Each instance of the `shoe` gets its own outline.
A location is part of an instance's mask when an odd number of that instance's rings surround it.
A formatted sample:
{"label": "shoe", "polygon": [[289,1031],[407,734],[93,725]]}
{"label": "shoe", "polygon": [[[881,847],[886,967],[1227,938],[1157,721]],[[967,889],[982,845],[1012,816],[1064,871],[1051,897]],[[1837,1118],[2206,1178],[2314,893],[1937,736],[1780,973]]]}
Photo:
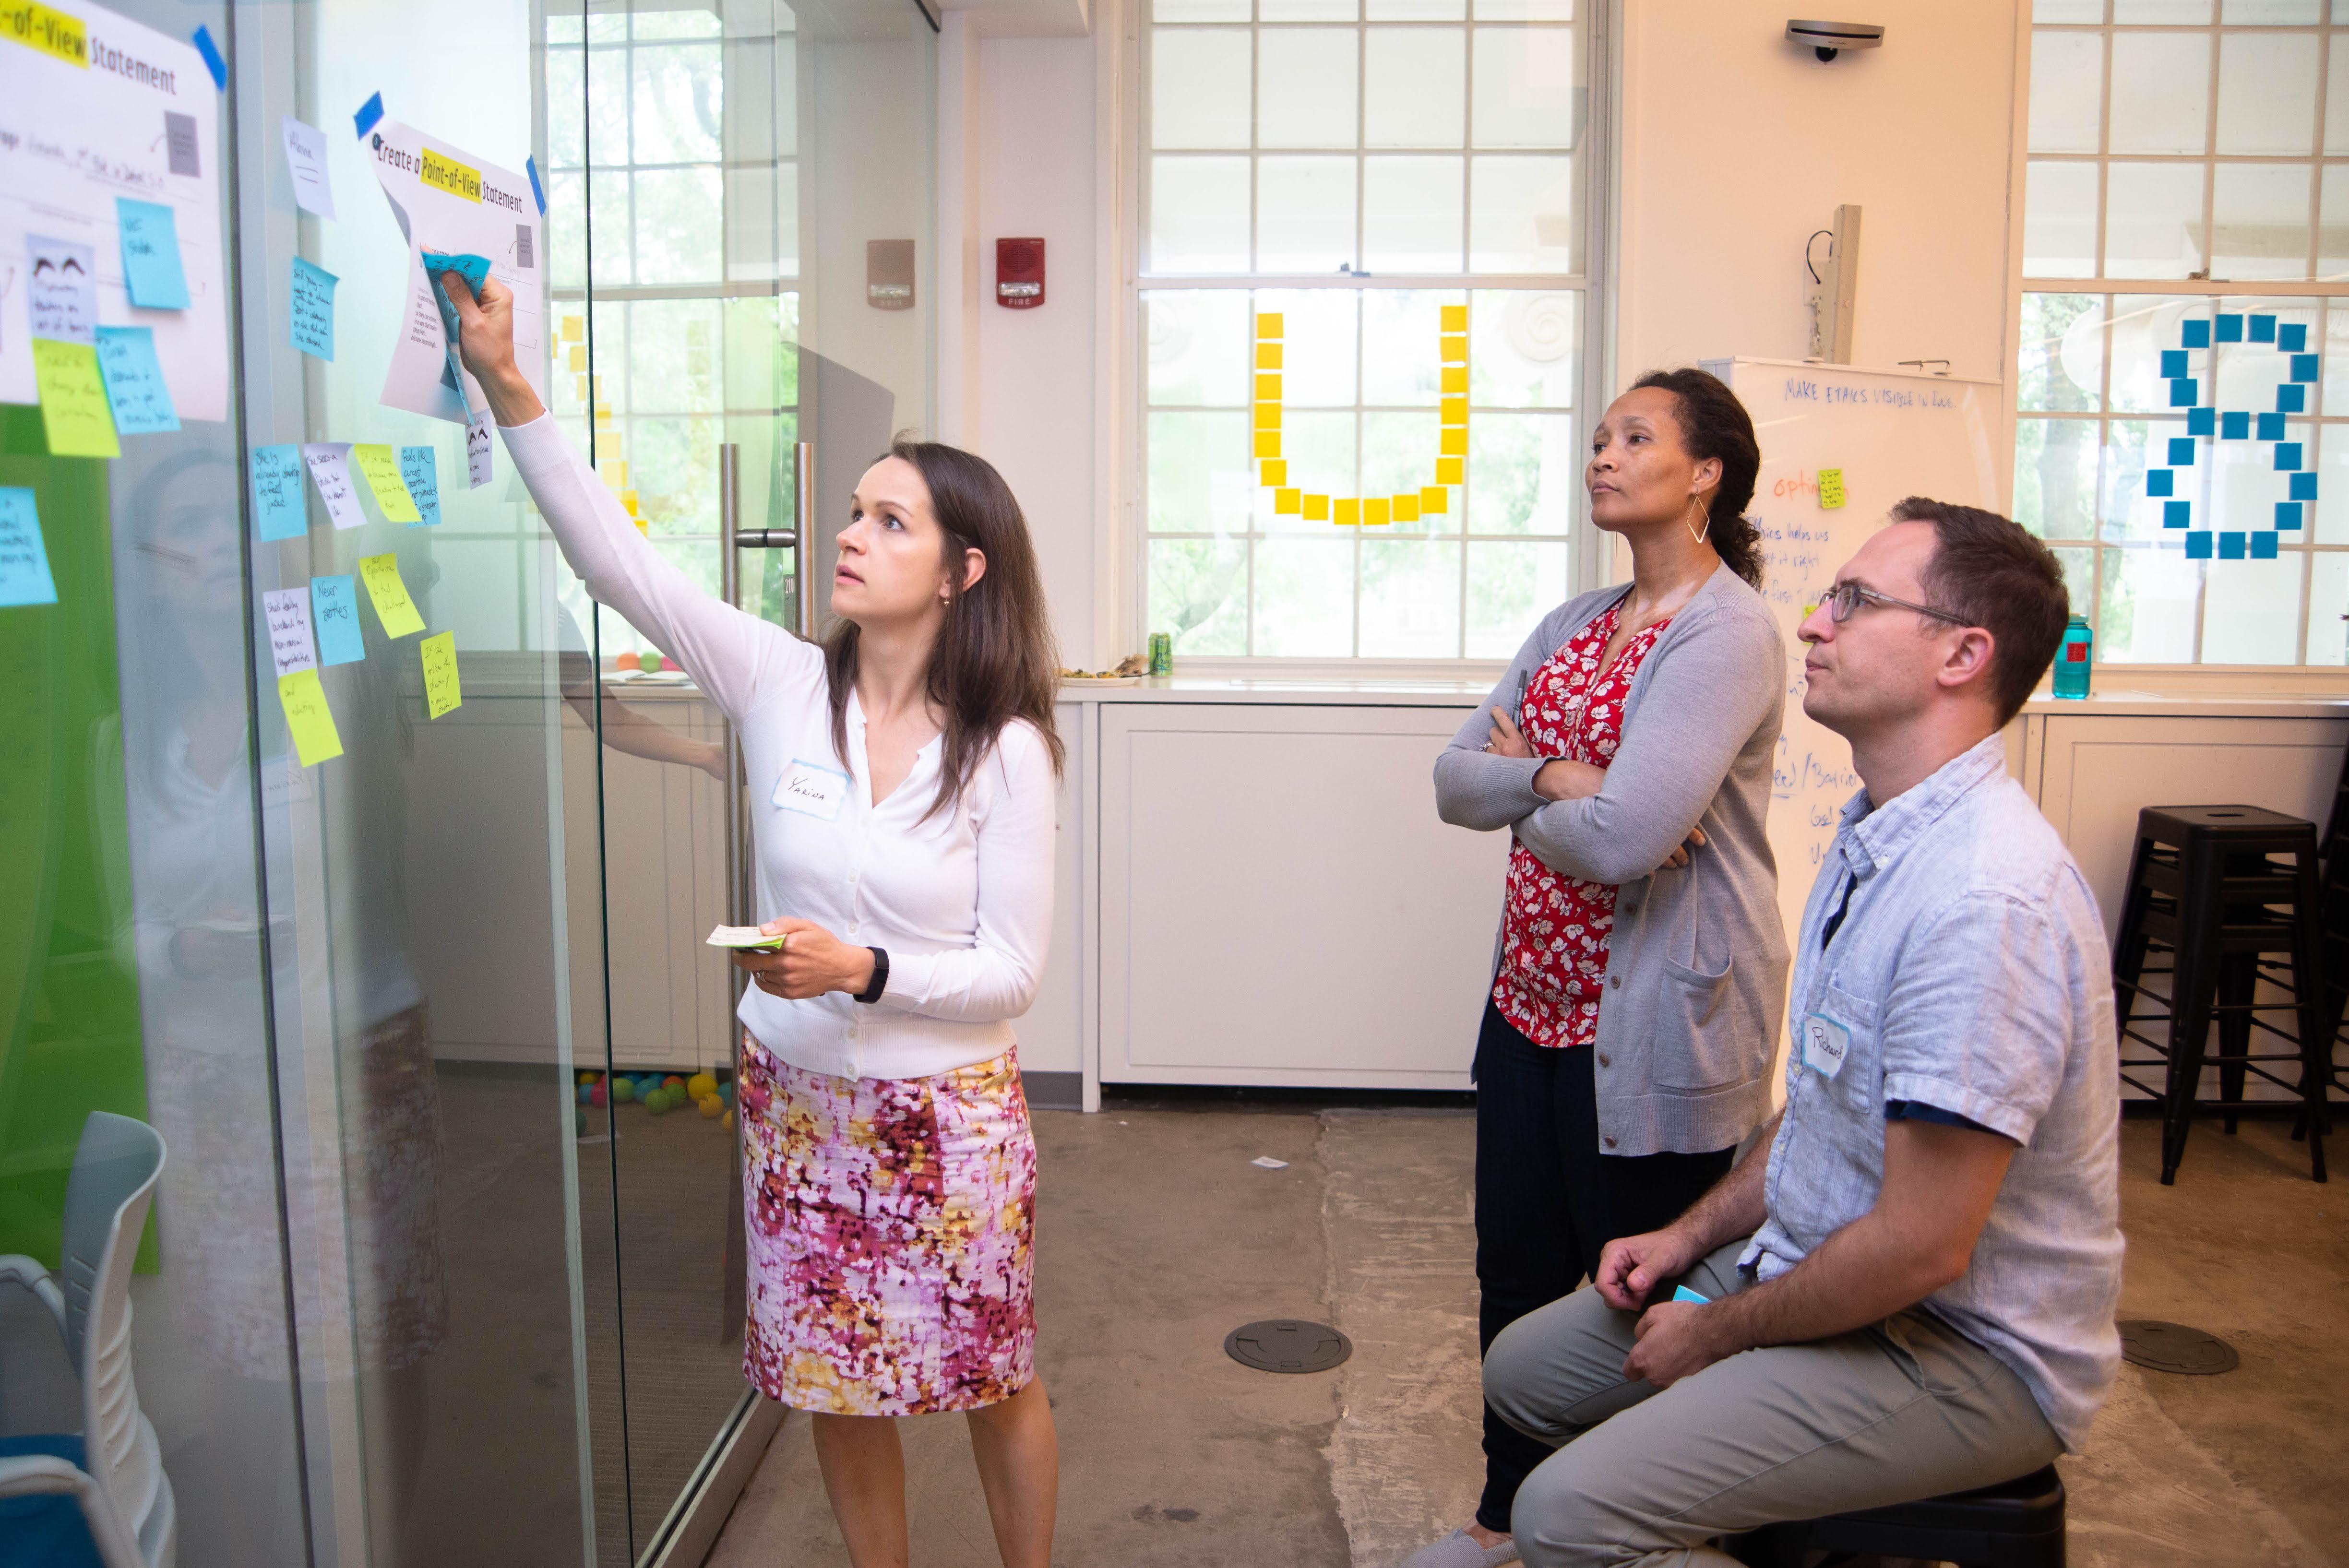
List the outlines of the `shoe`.
{"label": "shoe", "polygon": [[1511,1539],[1489,1548],[1479,1545],[1464,1526],[1444,1538],[1420,1549],[1405,1560],[1399,1568],[1499,1568],[1520,1561],[1519,1552]]}

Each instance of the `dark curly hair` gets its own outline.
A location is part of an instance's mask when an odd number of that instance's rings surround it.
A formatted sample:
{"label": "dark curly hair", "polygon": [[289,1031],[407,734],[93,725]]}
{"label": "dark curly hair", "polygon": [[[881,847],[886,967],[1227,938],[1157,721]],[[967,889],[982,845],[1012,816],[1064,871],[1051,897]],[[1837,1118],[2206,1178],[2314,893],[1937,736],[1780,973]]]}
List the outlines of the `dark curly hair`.
{"label": "dark curly hair", "polygon": [[1764,566],[1759,531],[1744,514],[1752,499],[1761,458],[1752,419],[1733,392],[1722,380],[1701,369],[1682,368],[1645,373],[1634,383],[1633,389],[1656,388],[1671,393],[1677,401],[1676,420],[1690,453],[1698,459],[1715,459],[1722,463],[1722,476],[1710,505],[1707,539],[1724,562],[1740,577],[1757,589],[1762,585]]}

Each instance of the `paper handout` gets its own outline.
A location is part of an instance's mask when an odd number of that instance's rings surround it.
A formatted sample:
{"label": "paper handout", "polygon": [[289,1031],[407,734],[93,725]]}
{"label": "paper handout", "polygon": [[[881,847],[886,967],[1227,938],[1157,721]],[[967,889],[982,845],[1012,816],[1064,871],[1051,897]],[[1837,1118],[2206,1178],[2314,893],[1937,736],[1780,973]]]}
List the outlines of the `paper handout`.
{"label": "paper handout", "polygon": [[339,531],[362,526],[365,521],[348,469],[349,443],[306,443],[301,449],[303,459],[334,526]]}
{"label": "paper handout", "polygon": [[257,536],[264,542],[301,537],[306,532],[307,520],[303,487],[305,469],[301,449],[295,444],[254,447],[250,452],[251,478]]}
{"label": "paper handout", "polygon": [[171,402],[169,388],[155,354],[151,328],[100,326],[97,333],[97,356],[117,431],[121,434],[142,434],[178,431],[181,427]]}
{"label": "paper handout", "polygon": [[276,675],[281,677],[297,671],[316,669],[317,665],[310,619],[308,590],[299,588],[264,592],[263,597],[265,621]]}
{"label": "paper handout", "polygon": [[419,646],[425,693],[430,719],[436,720],[462,704],[461,688],[452,632],[445,632],[421,640]]}
{"label": "paper handout", "polygon": [[330,220],[336,217],[326,139],[321,131],[291,116],[283,118],[282,133],[295,199],[300,208]]}
{"label": "paper handout", "polygon": [[397,638],[422,631],[425,625],[405,587],[396,554],[387,553],[359,559],[358,570],[388,636]]}
{"label": "paper handout", "polygon": [[278,676],[279,695],[300,763],[305,768],[341,756],[344,750],[316,668],[307,668]]}
{"label": "paper handout", "polygon": [[310,589],[317,645],[322,663],[329,666],[365,659],[364,636],[358,622],[354,578],[348,574],[313,577]]}
{"label": "paper handout", "polygon": [[37,517],[35,492],[29,488],[0,488],[0,607],[56,603],[57,594]]}
{"label": "paper handout", "polygon": [[432,446],[410,445],[399,448],[399,476],[412,499],[419,513],[420,525],[438,525],[441,520],[439,502],[436,451]]}
{"label": "paper handout", "polygon": [[399,473],[398,460],[388,444],[361,443],[354,446],[351,453],[387,521],[414,524],[422,521]]}
{"label": "paper handout", "polygon": [[144,309],[184,310],[190,305],[173,209],[166,205],[118,196],[116,203],[126,290],[131,304]]}

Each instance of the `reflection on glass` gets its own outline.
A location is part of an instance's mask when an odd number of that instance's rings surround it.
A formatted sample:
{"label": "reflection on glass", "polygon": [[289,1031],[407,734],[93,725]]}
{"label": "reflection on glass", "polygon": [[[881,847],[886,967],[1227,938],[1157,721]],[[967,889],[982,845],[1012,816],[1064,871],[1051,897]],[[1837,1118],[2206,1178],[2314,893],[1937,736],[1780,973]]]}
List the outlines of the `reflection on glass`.
{"label": "reflection on glass", "polygon": [[2186,560],[2180,542],[2127,548],[2106,547],[2103,552],[2101,595],[2096,624],[2099,663],[2193,663],[2203,563]]}

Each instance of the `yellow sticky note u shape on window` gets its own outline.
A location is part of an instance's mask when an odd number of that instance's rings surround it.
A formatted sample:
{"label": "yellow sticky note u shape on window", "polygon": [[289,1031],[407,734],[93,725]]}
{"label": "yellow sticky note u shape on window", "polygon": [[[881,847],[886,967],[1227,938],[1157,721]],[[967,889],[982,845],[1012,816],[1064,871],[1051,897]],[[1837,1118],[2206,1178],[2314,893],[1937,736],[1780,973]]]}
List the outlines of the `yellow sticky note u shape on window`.
{"label": "yellow sticky note u shape on window", "polygon": [[1448,511],[1448,490],[1441,485],[1422,487],[1419,499],[1419,508],[1422,513],[1428,515],[1443,515]]}
{"label": "yellow sticky note u shape on window", "polygon": [[1302,497],[1300,490],[1296,488],[1282,488],[1276,490],[1274,500],[1274,511],[1276,515],[1299,515],[1301,511]]}
{"label": "yellow sticky note u shape on window", "polygon": [[1387,497],[1365,498],[1361,503],[1361,526],[1384,526],[1389,523],[1391,501]]}
{"label": "yellow sticky note u shape on window", "polygon": [[1361,503],[1358,499],[1341,498],[1333,500],[1333,522],[1340,526],[1357,526],[1361,520]]}
{"label": "yellow sticky note u shape on window", "polygon": [[1262,371],[1278,371],[1283,368],[1283,346],[1278,342],[1259,342],[1256,349],[1256,369]]}
{"label": "yellow sticky note u shape on window", "polygon": [[1267,487],[1278,488],[1287,484],[1287,461],[1279,458],[1263,460],[1260,466],[1260,483]]}
{"label": "yellow sticky note u shape on window", "polygon": [[1257,337],[1261,339],[1278,339],[1284,336],[1283,316],[1281,313],[1258,313],[1256,318]]}
{"label": "yellow sticky note u shape on window", "polygon": [[1394,521],[1401,522],[1418,521],[1421,515],[1420,498],[1416,491],[1394,495],[1392,499],[1392,516]]}
{"label": "yellow sticky note u shape on window", "polygon": [[1281,437],[1278,430],[1256,431],[1254,438],[1253,455],[1258,459],[1281,457]]}
{"label": "yellow sticky note u shape on window", "polygon": [[1324,494],[1307,494],[1302,497],[1302,517],[1308,521],[1326,521],[1330,517],[1330,498]]}
{"label": "yellow sticky note u shape on window", "polygon": [[1436,467],[1438,484],[1443,485],[1458,485],[1464,482],[1464,462],[1463,457],[1439,457]]}

